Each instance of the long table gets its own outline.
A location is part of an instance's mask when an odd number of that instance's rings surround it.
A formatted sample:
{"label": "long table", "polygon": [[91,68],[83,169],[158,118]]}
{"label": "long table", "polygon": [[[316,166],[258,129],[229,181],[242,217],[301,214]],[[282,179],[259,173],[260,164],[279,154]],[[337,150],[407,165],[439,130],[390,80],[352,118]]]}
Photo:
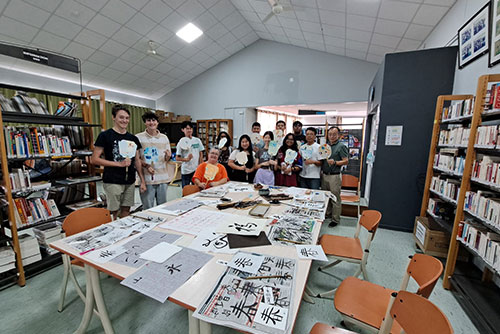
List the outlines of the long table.
{"label": "long table", "polygon": [[[75,333],[85,333],[94,312],[94,302],[106,334],[114,333],[112,325],[108,315],[101,289],[99,278],[99,271],[103,272],[120,280],[124,279],[138,269],[111,262],[101,263],[94,262],[79,253],[79,251],[65,243],[63,238],[50,244],[51,247],[84,263],[86,286],[86,293],[85,308],[81,323]],[[202,333],[211,333],[211,325],[192,317],[192,312],[201,304],[217,282],[219,276],[225,271],[226,267],[216,262],[220,260],[229,261],[233,255],[227,254],[214,253],[212,259],[170,296],[168,300],[181,306],[188,310],[189,324],[189,333],[195,334]],[[297,254],[295,246],[270,245],[244,248],[244,252],[252,252],[261,254],[292,258],[297,260],[297,270],[295,280],[295,287],[290,315],[293,319],[294,325],[306,285],[307,279],[311,265],[311,260],[299,260]],[[188,246],[196,236],[165,229],[157,226],[154,230],[183,236],[173,243],[180,246]],[[261,199],[256,190],[249,192],[229,192],[225,197],[235,201],[246,199],[256,200]],[[266,216],[280,214],[288,208],[287,203],[286,204],[272,205]],[[232,214],[248,215],[249,208],[245,210],[231,208],[223,211]],[[316,243],[321,225],[320,223],[315,223],[313,231],[313,243]],[[160,216],[168,220],[176,217],[147,211],[150,215]],[[216,208],[208,206],[202,206],[202,208],[216,210]],[[231,182],[236,185],[246,185],[242,183]],[[127,243],[127,238],[118,243]],[[196,193],[187,197],[196,197]],[[281,186],[280,193],[285,188]]]}

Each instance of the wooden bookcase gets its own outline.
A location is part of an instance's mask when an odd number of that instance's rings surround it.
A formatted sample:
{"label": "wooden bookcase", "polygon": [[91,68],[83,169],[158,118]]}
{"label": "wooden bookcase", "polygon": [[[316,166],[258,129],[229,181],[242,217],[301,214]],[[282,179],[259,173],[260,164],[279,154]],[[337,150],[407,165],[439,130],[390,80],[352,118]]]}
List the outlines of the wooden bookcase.
{"label": "wooden bookcase", "polygon": [[[500,187],[473,179],[472,178],[474,163],[478,155],[500,157],[499,143],[490,147],[475,144],[477,139],[478,129],[484,122],[489,122],[484,125],[500,125],[500,111],[484,112],[489,83],[500,82],[500,75],[484,75],[479,78],[473,108],[472,115],[444,122],[441,120],[444,104],[449,101],[471,99],[473,95],[447,95],[438,97],[426,180],[421,209],[421,216],[432,216],[428,211],[428,205],[430,197],[437,197],[455,207],[453,224],[435,217],[431,218],[444,228],[450,235],[450,240],[443,280],[443,287],[447,289],[453,289],[459,302],[468,314],[480,332],[489,333],[496,333],[500,325],[500,319],[498,315],[497,306],[500,301],[500,289],[492,282],[495,275],[499,275],[499,271],[492,266],[476,249],[465,244],[459,237],[459,233],[463,228],[463,222],[470,222],[486,233],[500,234],[500,228],[490,223],[485,219],[465,210],[466,196],[469,191],[476,192],[480,190],[500,194]],[[450,175],[448,171],[439,170],[434,167],[434,158],[438,148],[439,133],[446,123],[468,125],[470,132],[466,145],[452,146],[459,150],[461,156],[465,156],[462,175]],[[431,191],[431,185],[432,177],[438,175],[448,175],[455,178],[459,181],[460,187],[457,198],[450,198],[435,191]],[[461,248],[467,251],[472,255],[468,263],[456,261]],[[440,149],[447,148],[441,144]]]}
{"label": "wooden bookcase", "polygon": [[[209,120],[197,120],[197,136],[202,142],[204,146],[206,151],[212,146],[217,144],[216,141],[218,135],[221,131],[225,131],[229,134],[230,138],[233,138],[233,119],[213,119]],[[237,146],[237,143],[233,142],[233,146]]]}
{"label": "wooden bookcase", "polygon": [[[8,225],[3,225],[0,237],[6,238],[12,246],[16,255],[17,282],[20,286],[24,286],[26,282],[25,269],[22,262],[22,257],[18,235],[18,231],[30,229],[51,221],[64,219],[69,210],[63,210],[60,204],[56,202],[61,215],[19,227],[16,223],[14,196],[9,175],[11,163],[23,163],[27,160],[49,159],[54,161],[62,158],[67,159],[71,162],[75,159],[82,159],[82,164],[87,166],[85,175],[77,174],[78,178],[89,176],[88,180],[83,179],[70,183],[58,183],[58,176],[50,175],[45,177],[50,184],[50,189],[71,186],[78,184],[88,184],[89,190],[89,195],[87,199],[96,199],[96,179],[93,167],[90,163],[90,158],[93,141],[92,131],[86,130],[93,126],[101,127],[101,124],[92,124],[91,115],[87,98],[83,96],[43,91],[22,87],[9,86],[6,88],[55,96],[63,100],[70,100],[74,102],[79,102],[82,110],[82,117],[72,117],[24,113],[13,111],[1,111],[0,116],[0,126],[3,130],[6,122],[14,126],[18,124],[23,127],[35,128],[39,125],[63,125],[83,128],[84,140],[79,152],[75,152],[76,147],[72,147],[72,152],[65,157],[47,157],[29,156],[21,158],[8,158],[5,132],[0,130],[0,154],[3,184],[5,188],[5,196],[8,203]],[[60,262],[60,254],[45,256],[42,260],[31,265],[34,269],[28,271],[33,274],[55,264]],[[30,195],[34,190],[28,189],[15,196],[22,197]],[[10,237],[5,235],[3,228],[10,229]]]}

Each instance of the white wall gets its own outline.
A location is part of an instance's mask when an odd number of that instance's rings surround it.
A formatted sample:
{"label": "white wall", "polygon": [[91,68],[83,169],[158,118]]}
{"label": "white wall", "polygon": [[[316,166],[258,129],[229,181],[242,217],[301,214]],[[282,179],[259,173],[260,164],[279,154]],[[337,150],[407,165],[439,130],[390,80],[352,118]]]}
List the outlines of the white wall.
{"label": "white wall", "polygon": [[[459,28],[463,25],[489,1],[483,0],[458,0],[422,45],[426,48],[432,48],[444,46],[456,36]],[[488,55],[484,54],[481,58],[477,59],[470,63],[462,69],[458,69],[458,60],[455,76],[453,94],[476,94],[477,79],[482,75],[487,74],[500,73],[500,66],[495,66],[488,69]],[[458,45],[458,42],[455,42],[451,45]]]}
{"label": "white wall", "polygon": [[[0,67],[0,81],[5,84],[20,86],[63,93],[75,93],[80,91],[80,85],[74,83],[35,75],[27,73],[12,70]],[[131,95],[116,92],[105,89],[105,94],[106,100],[116,102],[151,108],[155,108],[156,103],[154,100],[142,98]],[[98,89],[100,88],[83,85],[83,91]],[[77,80],[77,76],[75,74],[75,80]]]}
{"label": "white wall", "polygon": [[369,87],[379,65],[368,62],[275,42],[260,40],[157,100],[157,108],[180,114],[190,114],[193,119],[220,118],[224,117],[224,109],[234,106],[245,106],[252,107],[265,105],[304,104],[335,102],[366,101]]}

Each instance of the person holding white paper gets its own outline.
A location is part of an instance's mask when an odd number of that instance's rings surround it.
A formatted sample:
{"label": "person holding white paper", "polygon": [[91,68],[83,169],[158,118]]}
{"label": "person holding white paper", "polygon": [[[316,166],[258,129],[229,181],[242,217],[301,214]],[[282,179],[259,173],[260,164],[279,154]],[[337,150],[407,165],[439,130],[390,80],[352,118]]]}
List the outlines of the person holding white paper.
{"label": "person holding white paper", "polygon": [[313,127],[309,127],[306,131],[306,135],[305,137],[306,143],[300,147],[300,152],[302,156],[303,160],[303,167],[299,175],[299,187],[304,188],[319,190],[321,182],[320,176],[321,170],[321,158],[319,154],[319,145],[316,141],[316,134],[317,130]]}
{"label": "person holding white paper", "polygon": [[144,176],[146,184],[147,190],[140,195],[143,206],[143,210],[149,209],[155,205],[155,200],[157,205],[164,204],[167,200],[167,187],[169,175],[168,176],[167,165],[171,155],[170,142],[167,136],[158,130],[158,116],[154,113],[149,111],[141,115],[147,130],[136,135],[141,143],[142,147],[140,151]]}
{"label": "person holding white paper", "polygon": [[[144,192],[146,188],[141,166],[141,161],[139,151],[141,147],[141,143],[137,137],[126,131],[130,120],[130,113],[127,108],[121,105],[115,105],[112,110],[113,127],[100,133],[94,145],[94,149],[91,159],[91,163],[95,165],[99,165],[104,167],[103,180],[107,203],[107,207],[111,212],[115,218],[128,216],[130,212],[130,208],[134,203],[134,190],[136,175],[136,169],[141,181],[141,186],[140,191]],[[132,151],[132,158],[128,157],[130,152],[121,152],[120,147],[127,148],[133,148],[135,145],[135,156]]]}
{"label": "person holding white paper", "polygon": [[185,136],[178,141],[176,160],[182,162],[181,169],[182,187],[191,183],[192,178],[199,164],[203,162],[203,155],[204,147],[200,139],[193,136],[193,124],[189,121],[185,121],[181,123],[181,130]]}

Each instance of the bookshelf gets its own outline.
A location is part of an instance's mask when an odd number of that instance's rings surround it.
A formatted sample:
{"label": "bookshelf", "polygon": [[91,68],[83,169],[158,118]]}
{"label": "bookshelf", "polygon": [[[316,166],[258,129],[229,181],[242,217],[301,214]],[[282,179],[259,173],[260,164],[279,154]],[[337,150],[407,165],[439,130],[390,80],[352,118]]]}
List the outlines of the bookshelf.
{"label": "bookshelf", "polygon": [[[95,176],[90,160],[92,140],[92,132],[85,129],[95,126],[100,127],[100,124],[92,124],[91,115],[86,97],[54,92],[47,92],[29,88],[0,85],[0,87],[21,90],[27,92],[41,93],[67,100],[76,101],[82,108],[82,117],[73,117],[50,114],[40,114],[24,113],[11,110],[2,110],[0,114],[0,159],[5,196],[8,220],[4,220],[0,232],[0,238],[5,238],[11,244],[16,256],[16,271],[15,278],[20,286],[24,286],[26,282],[26,275],[30,276],[60,262],[60,254],[48,255],[28,265],[24,265],[18,231],[25,230],[64,218],[70,209],[63,208],[61,198],[50,199],[49,192],[58,191],[69,194],[73,190],[71,198],[67,195],[68,205],[77,198],[86,196],[77,193],[76,187],[84,188],[88,184],[90,198],[96,199],[95,183],[101,179]],[[37,164],[45,162],[47,170],[41,173],[37,168]],[[69,176],[77,177],[76,181],[67,181]],[[33,197],[32,195],[39,192],[43,195]],[[32,179],[41,181],[31,183]],[[5,235],[8,228],[10,236]]]}
{"label": "bookshelf", "polygon": [[[202,142],[205,147],[205,153],[212,146],[216,144],[217,135],[222,131],[227,132],[232,139],[233,137],[233,119],[213,119],[209,120],[197,120],[197,136]],[[233,146],[237,146],[237,143],[233,143]]]}
{"label": "bookshelf", "polygon": [[[484,75],[479,78],[473,107],[470,112],[454,114],[447,119],[442,119],[444,104],[460,100],[473,100],[473,95],[447,95],[438,97],[425,187],[420,215],[426,215],[433,198],[439,199],[442,203],[449,199],[447,205],[451,208],[446,215],[454,220],[446,222],[450,240],[443,280],[443,287],[447,289],[453,288],[459,302],[464,308],[480,332],[489,333],[496,333],[500,325],[497,308],[491,301],[500,299],[500,289],[492,282],[499,276],[500,262],[492,259],[500,253],[500,221],[494,212],[500,213],[500,208],[494,199],[500,193],[500,185],[494,177],[494,164],[500,160],[500,151],[496,146],[500,121],[500,113],[495,110],[488,110],[489,88],[493,82],[500,82],[500,75]],[[468,263],[456,262],[460,248],[472,255]],[[436,163],[435,159],[442,159],[442,154],[451,157],[443,160],[444,164]],[[453,170],[447,169],[448,163],[453,166]],[[493,95],[493,100],[500,97]],[[498,254],[495,248],[498,244]]]}

